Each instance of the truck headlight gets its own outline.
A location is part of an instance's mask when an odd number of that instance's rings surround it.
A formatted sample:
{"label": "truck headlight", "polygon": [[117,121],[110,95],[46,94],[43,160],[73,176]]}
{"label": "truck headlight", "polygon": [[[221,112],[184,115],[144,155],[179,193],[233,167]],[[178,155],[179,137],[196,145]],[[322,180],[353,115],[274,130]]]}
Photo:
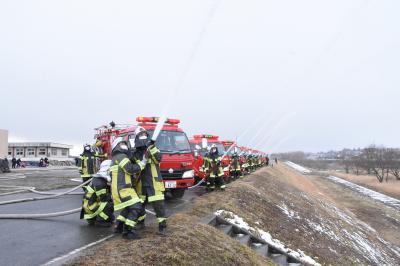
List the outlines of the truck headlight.
{"label": "truck headlight", "polygon": [[189,178],[193,178],[194,176],[194,170],[192,170],[184,172],[182,178],[184,179]]}

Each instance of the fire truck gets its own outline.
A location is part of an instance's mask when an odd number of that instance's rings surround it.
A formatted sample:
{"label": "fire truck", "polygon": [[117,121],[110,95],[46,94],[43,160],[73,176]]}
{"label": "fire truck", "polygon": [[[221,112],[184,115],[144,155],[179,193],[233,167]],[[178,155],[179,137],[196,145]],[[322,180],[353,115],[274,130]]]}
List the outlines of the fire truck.
{"label": "fire truck", "polygon": [[[196,181],[198,181],[204,178],[205,174],[202,167],[204,161],[204,157],[207,152],[207,147],[211,147],[214,143],[217,147],[220,156],[224,155],[226,151],[222,141],[220,141],[218,136],[206,134],[200,134],[198,135],[194,135],[192,139],[189,141],[192,148],[195,154],[195,159],[193,163],[193,168]],[[222,165],[224,172],[224,177],[225,181],[229,181],[230,174],[229,163],[229,159],[226,155],[222,160]]]}
{"label": "fire truck", "polygon": [[[155,144],[163,155],[160,164],[160,169],[165,187],[167,192],[171,194],[173,198],[179,198],[183,197],[185,190],[194,185],[194,173],[192,166],[194,158],[187,136],[183,130],[179,128],[180,120],[167,118],[156,140]],[[122,137],[128,141],[133,140],[135,129],[140,126],[146,129],[151,139],[159,119],[158,117],[145,117],[141,116],[136,118],[137,124],[120,128],[104,126],[98,128],[95,138],[103,142],[103,152],[111,156],[111,145],[113,140],[117,137]]]}

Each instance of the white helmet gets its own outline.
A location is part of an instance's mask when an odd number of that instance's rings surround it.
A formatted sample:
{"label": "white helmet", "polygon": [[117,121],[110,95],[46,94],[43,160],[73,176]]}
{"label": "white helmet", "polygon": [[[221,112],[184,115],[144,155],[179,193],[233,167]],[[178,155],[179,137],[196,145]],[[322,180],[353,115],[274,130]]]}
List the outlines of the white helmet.
{"label": "white helmet", "polygon": [[139,139],[143,139],[145,138],[140,138],[141,137],[145,135],[146,133],[146,138],[148,137],[148,133],[147,133],[146,129],[142,128],[144,127],[138,126],[135,130],[135,137],[139,137],[139,138]]}
{"label": "white helmet", "polygon": [[212,144],[210,150],[211,153],[217,153],[218,152],[218,148],[217,148],[216,144]]}
{"label": "white helmet", "polygon": [[120,145],[122,150],[127,150],[129,149],[126,143],[126,141],[124,141],[122,137],[118,137],[113,141],[112,146],[112,151],[118,147],[120,143],[124,143],[126,145]]}

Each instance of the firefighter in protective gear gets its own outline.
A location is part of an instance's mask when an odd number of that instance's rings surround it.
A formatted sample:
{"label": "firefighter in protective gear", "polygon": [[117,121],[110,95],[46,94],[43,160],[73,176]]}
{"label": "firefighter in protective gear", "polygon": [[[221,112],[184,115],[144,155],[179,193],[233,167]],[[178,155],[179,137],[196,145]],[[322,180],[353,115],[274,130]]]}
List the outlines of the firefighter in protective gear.
{"label": "firefighter in protective gear", "polygon": [[206,184],[206,189],[207,191],[211,191],[216,187],[212,188],[211,186],[210,169],[211,165],[210,154],[210,147],[207,147],[207,151],[203,157],[203,161],[202,168],[204,172],[205,176]]}
{"label": "firefighter in protective gear", "polygon": [[149,140],[149,134],[144,128],[138,127],[135,131],[135,141],[134,139],[135,150],[132,160],[142,160],[147,163],[140,173],[136,185],[139,196],[144,203],[139,217],[139,227],[144,229],[146,214],[145,208],[147,203],[151,203],[156,215],[159,227],[159,233],[164,236],[166,235],[167,221],[166,213],[164,203],[164,195],[165,189],[159,166],[162,156],[160,152],[153,142]]}
{"label": "firefighter in protective gear", "polygon": [[111,178],[109,175],[109,168],[112,161],[108,160],[103,162],[98,173],[94,174],[91,183],[88,185],[83,187],[84,191],[83,206],[81,214],[81,219],[85,219],[91,225],[95,225],[103,227],[110,227],[113,220],[113,203],[111,197],[111,193],[109,183],[111,182]]}
{"label": "firefighter in protective gear", "polygon": [[237,152],[237,147],[234,147],[233,149],[233,153],[231,157],[230,163],[231,167],[231,174],[234,179],[240,178],[244,176],[243,175],[241,169],[239,154]]}
{"label": "firefighter in protective gear", "polygon": [[145,162],[139,160],[132,162],[129,158],[130,153],[129,144],[120,137],[112,143],[112,161],[110,169],[112,181],[112,185],[111,187],[114,206],[114,211],[121,211],[119,216],[117,218],[117,223],[115,229],[115,233],[123,233],[123,237],[129,239],[135,239],[139,238],[136,227],[142,206],[142,201],[139,197],[134,187],[135,183],[135,175],[145,168]]}
{"label": "firefighter in protective gear", "polygon": [[251,153],[250,151],[247,157],[248,166],[249,172],[250,173],[254,171],[254,159],[252,154]]}
{"label": "firefighter in protective gear", "polygon": [[84,144],[84,150],[80,157],[80,162],[79,171],[83,182],[85,182],[91,178],[95,172],[95,166],[96,162],[95,161],[95,157],[90,145],[86,144],[85,146]]}
{"label": "firefighter in protective gear", "polygon": [[98,171],[100,163],[98,158],[104,158],[107,156],[95,151],[89,144],[85,144],[84,146],[84,150],[80,157],[79,171],[81,175],[83,182],[85,182],[91,178],[92,178],[94,174]]}
{"label": "firefighter in protective gear", "polygon": [[219,154],[217,146],[214,143],[211,147],[210,152],[208,158],[210,166],[209,180],[208,181],[210,184],[209,188],[212,190],[216,188],[216,187],[221,189],[222,190],[226,189],[225,183],[223,178],[224,174],[221,163],[222,162],[222,158]]}

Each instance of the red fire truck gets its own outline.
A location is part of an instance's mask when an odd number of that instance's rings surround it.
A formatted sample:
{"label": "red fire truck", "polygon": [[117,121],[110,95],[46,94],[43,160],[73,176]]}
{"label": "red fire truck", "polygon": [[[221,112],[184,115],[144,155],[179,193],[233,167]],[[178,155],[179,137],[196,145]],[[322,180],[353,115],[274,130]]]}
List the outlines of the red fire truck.
{"label": "red fire truck", "polygon": [[[183,197],[185,190],[194,185],[194,173],[192,166],[194,158],[187,136],[183,130],[178,127],[180,120],[176,119],[167,119],[164,124],[161,131],[156,140],[156,145],[162,154],[162,158],[160,164],[160,169],[165,187],[167,192],[171,193],[172,197],[179,198]],[[101,140],[103,143],[103,152],[107,153],[110,157],[111,153],[111,142],[117,137],[122,136],[128,141],[135,137],[134,132],[138,125],[146,129],[151,137],[153,134],[159,118],[157,117],[137,117],[137,125],[119,128],[105,126],[98,128],[95,138]]]}
{"label": "red fire truck", "polygon": [[[210,147],[214,144],[216,145],[219,153],[222,157],[225,153],[225,148],[221,140],[220,141],[218,136],[206,134],[201,134],[197,135],[194,135],[192,139],[189,141],[192,148],[195,152],[195,159],[193,163],[193,167],[196,181],[203,179],[205,175],[202,168],[203,162],[203,158],[207,151],[207,146]],[[230,174],[229,163],[229,159],[226,155],[222,160],[222,166],[224,171],[225,181],[229,181]]]}

